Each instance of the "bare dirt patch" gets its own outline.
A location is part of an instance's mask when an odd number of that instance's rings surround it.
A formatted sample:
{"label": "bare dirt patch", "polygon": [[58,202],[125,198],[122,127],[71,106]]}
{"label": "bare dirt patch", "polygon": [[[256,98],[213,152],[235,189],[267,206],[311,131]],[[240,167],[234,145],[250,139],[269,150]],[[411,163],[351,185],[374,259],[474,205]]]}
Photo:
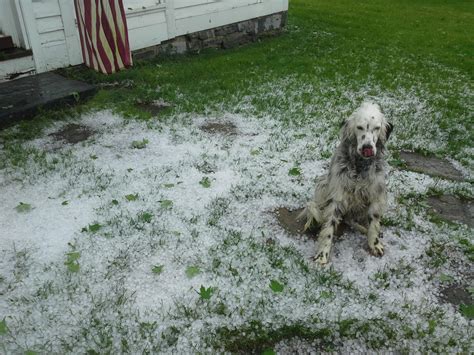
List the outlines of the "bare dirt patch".
{"label": "bare dirt patch", "polygon": [[207,122],[200,126],[200,129],[205,132],[213,134],[230,135],[236,135],[237,133],[237,127],[232,122],[226,121],[222,121],[218,122]]}
{"label": "bare dirt patch", "polygon": [[49,135],[58,140],[64,141],[71,144],[75,144],[86,140],[95,133],[93,130],[88,127],[82,125],[76,124],[68,124],[60,130]]}
{"label": "bare dirt patch", "polygon": [[[292,210],[282,207],[274,211],[280,225],[288,232],[293,235],[303,235],[308,236],[315,239],[318,237],[320,229],[319,226],[312,225],[308,230],[304,231],[304,226],[306,222],[306,217],[298,218],[303,210],[303,208]],[[347,227],[345,224],[340,224],[337,229],[335,235],[339,237],[343,234]]]}
{"label": "bare dirt patch", "polygon": [[454,305],[459,305],[463,304],[468,305],[473,305],[473,300],[471,296],[467,290],[461,285],[452,285],[442,290],[441,291],[441,299]]}
{"label": "bare dirt patch", "polygon": [[416,172],[422,173],[433,176],[440,177],[452,180],[459,181],[463,181],[464,179],[462,173],[455,168],[449,161],[442,159],[434,157],[427,157],[417,153],[404,151],[400,151],[400,157],[406,164],[407,169]]}
{"label": "bare dirt patch", "polygon": [[471,227],[474,227],[474,205],[472,201],[464,200],[458,198],[452,195],[443,195],[439,196],[432,196],[428,197],[428,203],[432,208],[433,212],[434,212],[442,218],[452,221],[460,222],[465,224]]}

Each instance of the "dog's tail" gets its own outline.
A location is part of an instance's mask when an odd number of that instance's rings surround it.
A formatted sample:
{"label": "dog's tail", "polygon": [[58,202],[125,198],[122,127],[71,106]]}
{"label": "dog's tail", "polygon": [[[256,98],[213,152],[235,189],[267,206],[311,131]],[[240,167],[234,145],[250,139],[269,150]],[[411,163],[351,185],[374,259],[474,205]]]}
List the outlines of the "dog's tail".
{"label": "dog's tail", "polygon": [[311,226],[313,222],[320,223],[321,223],[322,218],[321,217],[321,213],[317,205],[314,201],[310,201],[304,209],[298,216],[298,220],[303,219],[301,218],[306,218],[306,222],[304,227],[304,231],[305,231]]}

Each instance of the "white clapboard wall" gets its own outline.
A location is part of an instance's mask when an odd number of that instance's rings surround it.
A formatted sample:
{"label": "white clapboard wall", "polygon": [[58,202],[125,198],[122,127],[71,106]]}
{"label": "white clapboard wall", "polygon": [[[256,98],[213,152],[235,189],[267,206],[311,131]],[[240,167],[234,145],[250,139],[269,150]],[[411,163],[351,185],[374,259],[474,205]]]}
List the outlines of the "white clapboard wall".
{"label": "white clapboard wall", "polygon": [[[166,40],[186,34],[288,10],[288,0],[123,0],[126,11],[130,45],[132,51],[156,45]],[[59,68],[83,63],[73,0],[7,0],[16,2],[22,29],[33,52],[33,58],[37,72],[43,72]]]}

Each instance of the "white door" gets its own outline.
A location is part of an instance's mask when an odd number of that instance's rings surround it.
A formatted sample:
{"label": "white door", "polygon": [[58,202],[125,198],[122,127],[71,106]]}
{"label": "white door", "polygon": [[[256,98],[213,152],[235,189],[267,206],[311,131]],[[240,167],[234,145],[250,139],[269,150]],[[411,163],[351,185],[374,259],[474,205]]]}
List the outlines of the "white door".
{"label": "white door", "polygon": [[82,63],[82,57],[78,31],[75,19],[74,5],[72,0],[20,0],[20,6],[33,55],[37,72],[43,72],[53,70],[59,68]]}
{"label": "white door", "polygon": [[74,1],[70,0],[59,0],[59,4],[61,12],[62,21],[63,21],[65,37],[69,59],[70,65],[75,65],[83,63],[82,53],[81,48],[78,28],[74,4]]}

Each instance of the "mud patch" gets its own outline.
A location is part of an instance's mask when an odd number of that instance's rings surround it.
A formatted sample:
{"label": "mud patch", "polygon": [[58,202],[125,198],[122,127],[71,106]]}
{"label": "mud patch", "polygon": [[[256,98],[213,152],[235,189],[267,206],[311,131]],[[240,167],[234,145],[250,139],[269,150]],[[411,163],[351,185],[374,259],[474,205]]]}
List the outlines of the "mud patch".
{"label": "mud patch", "polygon": [[95,133],[95,132],[88,127],[76,124],[68,124],[60,130],[49,135],[60,141],[64,141],[70,144],[75,144],[86,140]]}
{"label": "mud patch", "polygon": [[148,112],[152,115],[155,116],[157,115],[164,110],[172,106],[173,105],[169,103],[162,100],[156,100],[149,102],[144,102],[140,100],[137,100],[136,104],[136,108],[137,107],[144,111]]}
{"label": "mud patch", "polygon": [[302,234],[311,235],[315,234],[308,231],[304,231],[305,219],[304,217],[298,219],[298,217],[303,210],[303,208],[298,209],[293,211],[289,210],[286,208],[278,208],[275,213],[280,224],[285,230],[294,235],[304,235]]}
{"label": "mud patch", "polygon": [[426,157],[420,154],[412,152],[402,151],[400,153],[400,157],[405,163],[407,169],[416,172],[457,181],[463,181],[464,179],[462,173],[455,168],[449,161],[442,159],[434,157]]}
{"label": "mud patch", "polygon": [[[314,239],[317,239],[320,230],[319,226],[311,226],[308,230],[304,231],[304,226],[306,222],[306,217],[298,218],[303,210],[303,208],[292,210],[282,207],[273,212],[276,216],[281,227],[291,234],[296,236],[299,235],[303,235],[308,236]],[[335,233],[337,237],[341,236],[348,227],[342,222],[338,227]]]}
{"label": "mud patch", "polygon": [[226,121],[223,121],[219,122],[207,122],[200,126],[201,130],[207,133],[213,134],[230,135],[236,135],[237,133],[237,127],[232,122]]}
{"label": "mud patch", "polygon": [[440,196],[432,196],[428,197],[428,203],[432,208],[433,212],[440,216],[442,218],[450,221],[454,221],[464,223],[474,229],[474,205],[472,201],[462,200],[452,195],[442,195]]}
{"label": "mud patch", "polygon": [[463,304],[468,305],[473,305],[473,299],[470,294],[463,286],[459,285],[453,285],[443,289],[440,293],[441,299],[446,302],[450,303],[454,305],[459,305]]}

